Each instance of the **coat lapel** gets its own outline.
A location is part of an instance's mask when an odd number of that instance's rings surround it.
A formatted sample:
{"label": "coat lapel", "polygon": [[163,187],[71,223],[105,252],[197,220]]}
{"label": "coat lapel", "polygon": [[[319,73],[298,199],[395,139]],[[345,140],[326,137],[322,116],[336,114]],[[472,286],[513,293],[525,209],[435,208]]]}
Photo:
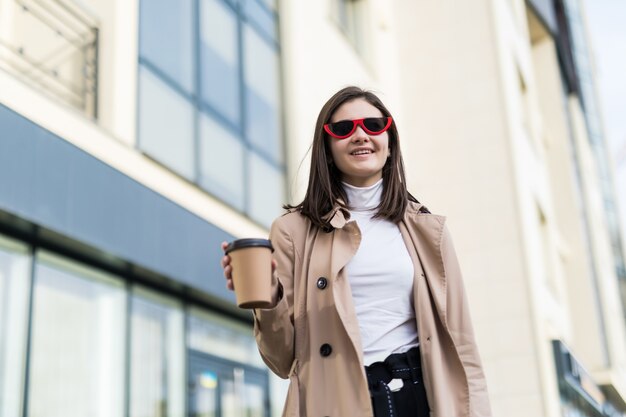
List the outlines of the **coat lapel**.
{"label": "coat lapel", "polygon": [[336,310],[344,328],[349,337],[362,365],[363,363],[362,346],[360,336],[360,331],[352,297],[350,284],[341,271],[357,252],[361,241],[361,234],[356,222],[348,222],[349,214],[341,209],[337,209],[331,214],[330,223],[334,229],[332,233],[327,234],[324,238],[324,247],[328,251],[326,257],[329,261],[330,267],[330,278],[333,283],[333,297]]}
{"label": "coat lapel", "polygon": [[407,244],[411,244],[415,249],[429,288],[433,298],[439,316],[447,329],[446,314],[447,305],[446,282],[446,277],[441,250],[441,245],[445,222],[445,217],[431,214],[423,215],[418,214],[419,206],[416,209],[414,204],[410,204],[404,217],[405,227],[401,228],[406,242],[406,235],[410,240]]}
{"label": "coat lapel", "polygon": [[333,279],[336,279],[339,273],[356,253],[360,244],[361,235],[356,222],[348,222],[349,213],[345,210],[337,206],[323,218],[330,219],[330,224],[334,229],[331,235],[332,237],[328,250],[330,263],[330,274]]}

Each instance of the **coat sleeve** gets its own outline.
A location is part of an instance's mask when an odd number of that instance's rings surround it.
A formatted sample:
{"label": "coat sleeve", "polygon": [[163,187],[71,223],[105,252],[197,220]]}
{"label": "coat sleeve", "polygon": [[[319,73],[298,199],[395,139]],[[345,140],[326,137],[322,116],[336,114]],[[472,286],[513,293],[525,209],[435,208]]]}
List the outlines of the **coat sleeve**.
{"label": "coat sleeve", "polygon": [[453,339],[463,366],[469,389],[470,417],[491,417],[491,411],[486,382],[479,353],[475,340],[466,293],[458,260],[448,228],[444,226],[441,243],[441,251],[448,287],[446,304],[447,308],[446,317],[449,330]]}
{"label": "coat sleeve", "polygon": [[277,262],[277,267],[272,279],[273,291],[277,289],[279,296],[277,303],[272,309],[254,309],[254,333],[260,353],[264,361],[271,370],[281,378],[288,378],[291,367],[294,360],[294,318],[293,299],[295,252],[293,242],[283,223],[279,217],[272,225],[270,233],[270,239],[274,248],[274,258]]}

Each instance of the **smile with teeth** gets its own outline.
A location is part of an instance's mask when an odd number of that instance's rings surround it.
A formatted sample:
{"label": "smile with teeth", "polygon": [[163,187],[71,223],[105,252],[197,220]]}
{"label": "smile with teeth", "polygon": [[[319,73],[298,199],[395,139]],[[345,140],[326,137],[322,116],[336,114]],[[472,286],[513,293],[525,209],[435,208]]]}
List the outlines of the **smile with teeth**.
{"label": "smile with teeth", "polygon": [[351,152],[351,155],[361,155],[373,153],[373,150],[367,149],[360,149],[362,150],[358,150]]}

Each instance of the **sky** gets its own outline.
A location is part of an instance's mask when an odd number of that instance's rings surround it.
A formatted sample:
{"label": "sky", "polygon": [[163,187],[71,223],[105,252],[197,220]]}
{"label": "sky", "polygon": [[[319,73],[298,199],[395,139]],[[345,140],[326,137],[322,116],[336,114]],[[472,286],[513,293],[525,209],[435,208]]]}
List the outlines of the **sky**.
{"label": "sky", "polygon": [[587,16],[588,35],[590,39],[595,67],[596,84],[604,123],[606,139],[613,156],[615,170],[614,174],[615,186],[619,201],[621,222],[623,234],[623,243],[626,244],[626,0],[580,0]]}

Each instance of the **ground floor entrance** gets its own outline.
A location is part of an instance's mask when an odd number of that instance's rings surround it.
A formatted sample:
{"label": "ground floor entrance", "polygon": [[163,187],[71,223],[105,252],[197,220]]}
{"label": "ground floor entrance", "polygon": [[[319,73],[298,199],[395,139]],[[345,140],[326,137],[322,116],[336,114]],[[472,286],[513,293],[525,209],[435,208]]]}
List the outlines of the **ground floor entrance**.
{"label": "ground floor entrance", "polygon": [[256,368],[198,351],[189,351],[188,417],[269,417],[268,377],[267,373]]}

